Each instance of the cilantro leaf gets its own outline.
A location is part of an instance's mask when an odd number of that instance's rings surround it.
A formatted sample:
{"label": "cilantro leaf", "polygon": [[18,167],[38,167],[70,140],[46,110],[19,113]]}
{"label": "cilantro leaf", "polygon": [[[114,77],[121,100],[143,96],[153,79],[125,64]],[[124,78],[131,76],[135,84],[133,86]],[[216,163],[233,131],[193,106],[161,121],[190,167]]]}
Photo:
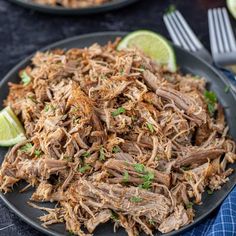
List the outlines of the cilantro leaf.
{"label": "cilantro leaf", "polygon": [[136,171],[140,173],[143,173],[145,169],[145,166],[143,164],[137,163],[138,164],[134,164],[133,166]]}
{"label": "cilantro leaf", "polygon": [[24,69],[21,74],[20,72],[20,77],[23,84],[23,85],[27,85],[31,82],[31,78],[29,76]]}
{"label": "cilantro leaf", "polygon": [[123,180],[124,182],[128,182],[129,180],[129,174],[126,170],[124,173]]}
{"label": "cilantro leaf", "polygon": [[112,116],[114,117],[124,113],[126,111],[125,108],[121,107],[117,108],[113,113],[112,111]]}
{"label": "cilantro leaf", "polygon": [[154,133],[154,129],[152,124],[151,123],[147,123],[147,127],[151,133]]}
{"label": "cilantro leaf", "polygon": [[114,146],[112,150],[113,153],[118,153],[122,150],[117,146]]}
{"label": "cilantro leaf", "polygon": [[26,153],[31,151],[31,150],[33,146],[31,143],[28,143],[26,144],[20,148],[21,151]]}
{"label": "cilantro leaf", "polygon": [[139,197],[134,196],[130,198],[130,201],[136,203],[141,202],[143,199]]}
{"label": "cilantro leaf", "polygon": [[87,164],[86,163],[83,167],[79,168],[79,172],[82,173],[84,173],[91,169],[91,166]]}
{"label": "cilantro leaf", "polygon": [[99,151],[100,153],[99,159],[100,161],[104,161],[105,160],[105,156],[104,149],[102,146]]}

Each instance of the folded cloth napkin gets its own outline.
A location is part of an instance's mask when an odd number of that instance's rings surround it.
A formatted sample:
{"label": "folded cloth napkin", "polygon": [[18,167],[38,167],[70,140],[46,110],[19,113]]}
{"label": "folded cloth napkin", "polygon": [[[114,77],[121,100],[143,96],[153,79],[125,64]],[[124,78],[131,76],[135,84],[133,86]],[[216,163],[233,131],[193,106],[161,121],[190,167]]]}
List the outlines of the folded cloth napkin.
{"label": "folded cloth napkin", "polygon": [[222,205],[220,206],[219,210],[216,211],[214,215],[212,215],[195,227],[183,234],[183,236],[232,236],[236,235],[236,186],[233,190],[224,201]]}
{"label": "folded cloth napkin", "polygon": [[[195,227],[183,234],[183,236],[236,236],[236,186],[233,190],[224,201],[218,210],[212,215],[211,215],[201,223]],[[233,92],[236,91],[236,79],[235,75],[231,73],[231,72],[225,69],[221,68],[221,71],[228,77],[231,84],[232,84],[232,88]]]}

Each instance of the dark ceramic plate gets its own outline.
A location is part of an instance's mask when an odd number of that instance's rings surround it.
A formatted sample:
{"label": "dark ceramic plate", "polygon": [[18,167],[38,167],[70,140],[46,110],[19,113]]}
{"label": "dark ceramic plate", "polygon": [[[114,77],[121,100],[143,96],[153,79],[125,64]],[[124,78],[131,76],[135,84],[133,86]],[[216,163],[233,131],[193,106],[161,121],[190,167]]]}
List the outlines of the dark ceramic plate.
{"label": "dark ceramic plate", "polygon": [[71,15],[81,15],[97,13],[109,11],[113,10],[118,9],[125,6],[135,2],[139,0],[111,0],[110,2],[97,6],[82,8],[67,8],[59,6],[51,6],[40,4],[35,3],[31,0],[8,0],[22,6],[28,8],[38,11],[54,14]]}
{"label": "dark ceramic plate", "polygon": [[[186,51],[178,47],[174,47],[176,53],[178,65],[185,74],[185,72],[205,77],[209,84],[210,89],[216,92],[219,100],[225,109],[225,112],[230,130],[230,135],[236,140],[236,124],[235,99],[230,91],[227,93],[224,92],[225,87],[228,86],[227,80],[218,73],[213,67]],[[51,226],[47,229],[42,227],[37,217],[45,213],[40,210],[35,209],[26,204],[34,190],[23,193],[19,193],[18,190],[24,186],[24,182],[15,187],[13,192],[5,195],[1,195],[1,197],[6,204],[11,209],[26,222],[41,231],[47,234],[57,236],[67,235],[64,225],[60,224]],[[203,205],[194,207],[196,211],[196,216],[193,223],[177,231],[166,234],[167,236],[175,235],[189,229],[198,223],[203,219],[209,215],[212,211],[218,207],[235,185],[236,179],[236,173],[233,173],[230,177],[230,181],[223,185],[221,190],[214,192],[213,195],[209,195],[205,194],[203,197]],[[67,49],[75,47],[84,47],[96,42],[100,44],[106,44],[109,40],[113,41],[116,37],[125,35],[125,33],[117,32],[110,32],[106,33],[99,33],[80,36],[61,41],[51,45],[41,50],[46,50],[54,48],[60,48]],[[7,74],[0,84],[0,105],[6,97],[8,93],[8,86],[7,84],[9,81],[14,82],[18,81],[17,75],[19,70],[23,68],[30,63],[31,56],[20,63]],[[121,229],[115,234],[113,232],[113,227],[111,223],[107,223],[97,228],[94,234],[96,236],[109,236],[113,235],[122,236],[126,235],[125,231]],[[0,148],[1,162],[8,149]],[[44,204],[44,206],[54,206],[51,204]],[[230,166],[236,169],[236,164]],[[161,235],[157,231],[156,235]]]}

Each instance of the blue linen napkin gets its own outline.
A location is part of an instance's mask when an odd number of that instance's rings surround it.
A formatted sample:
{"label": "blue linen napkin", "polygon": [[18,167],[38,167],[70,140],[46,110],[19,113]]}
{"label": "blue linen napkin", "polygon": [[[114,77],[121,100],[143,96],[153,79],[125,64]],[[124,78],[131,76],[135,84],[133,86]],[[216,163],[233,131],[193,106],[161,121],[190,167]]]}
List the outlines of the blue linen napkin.
{"label": "blue linen napkin", "polygon": [[224,201],[217,212],[209,217],[201,223],[195,227],[183,234],[183,236],[235,236],[236,234],[236,186],[233,190]]}
{"label": "blue linen napkin", "polygon": [[[236,236],[236,186],[233,190],[227,197],[221,205],[219,209],[212,215],[211,215],[201,223],[199,224],[195,227],[188,231],[183,234],[183,236]],[[226,69],[222,68],[220,68],[223,73],[228,77],[230,82],[235,88],[233,91],[236,91],[236,80],[235,75]]]}

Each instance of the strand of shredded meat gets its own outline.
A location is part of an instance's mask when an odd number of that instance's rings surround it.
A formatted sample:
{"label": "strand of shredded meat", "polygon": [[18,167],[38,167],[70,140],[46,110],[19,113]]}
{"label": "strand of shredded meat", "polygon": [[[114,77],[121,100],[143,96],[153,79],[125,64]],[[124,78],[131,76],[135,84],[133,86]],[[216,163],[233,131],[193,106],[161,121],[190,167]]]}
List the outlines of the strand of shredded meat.
{"label": "strand of shredded meat", "polygon": [[[40,218],[44,226],[56,223],[65,223],[67,230],[79,236],[91,235],[99,225],[112,220],[116,229],[119,225],[124,228],[129,236],[138,235],[142,230],[148,235],[153,235],[156,230],[166,233],[180,228],[194,221],[194,211],[192,204],[202,204],[202,194],[207,190],[214,191],[219,189],[228,179],[233,170],[227,166],[236,160],[235,149],[235,142],[227,136],[228,129],[225,123],[223,108],[218,104],[214,104],[214,114],[208,110],[209,104],[204,94],[206,85],[204,79],[178,73],[170,73],[137,50],[116,51],[118,41],[102,46],[95,44],[87,48],[75,48],[67,51],[59,50],[48,52],[39,52],[33,57],[31,65],[21,71],[28,79],[28,83],[9,84],[10,92],[4,104],[11,107],[18,116],[25,128],[27,140],[14,146],[6,155],[0,170],[0,188],[2,192],[8,193],[18,181],[25,180],[31,186],[36,188],[30,200],[30,205],[48,212]],[[41,208],[37,206],[36,202],[57,202],[55,209]]]}

